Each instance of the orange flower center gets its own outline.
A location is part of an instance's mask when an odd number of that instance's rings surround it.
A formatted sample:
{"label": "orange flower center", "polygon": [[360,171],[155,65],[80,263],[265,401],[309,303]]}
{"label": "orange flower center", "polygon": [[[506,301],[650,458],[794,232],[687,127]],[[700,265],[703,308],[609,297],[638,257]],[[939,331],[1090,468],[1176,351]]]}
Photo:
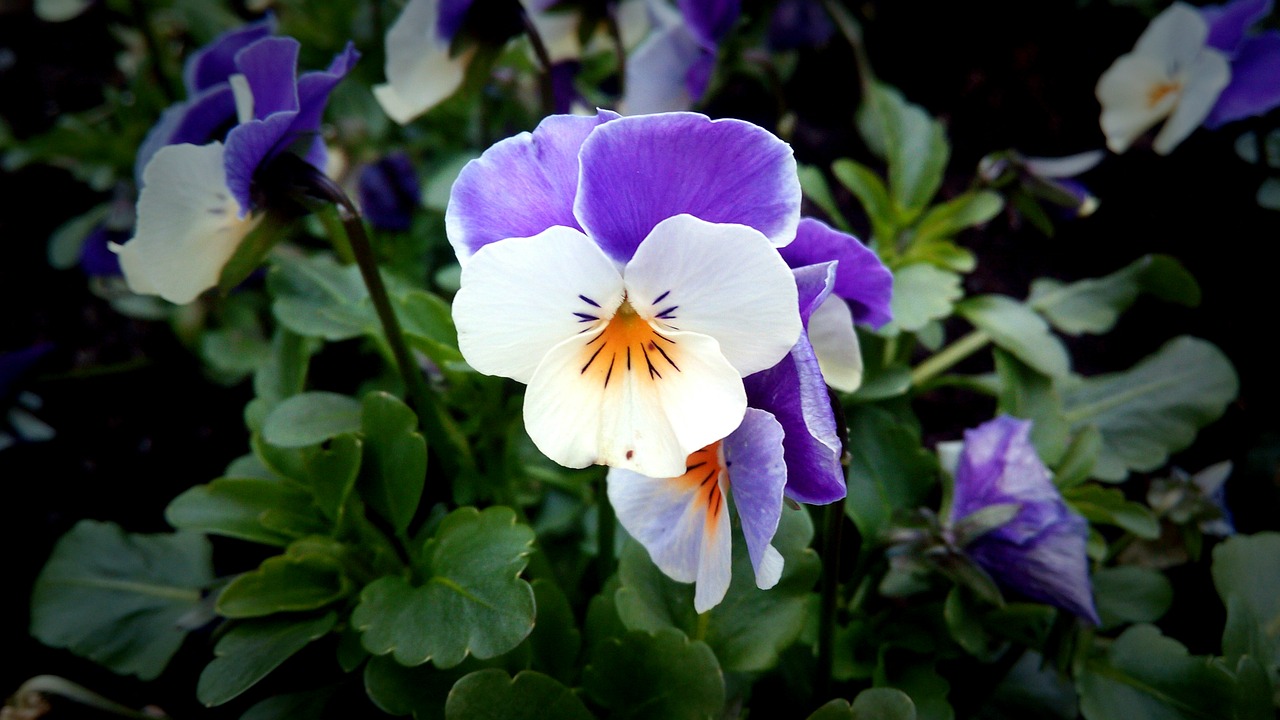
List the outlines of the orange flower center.
{"label": "orange flower center", "polygon": [[672,480],[683,490],[695,490],[694,505],[701,504],[707,508],[706,527],[708,532],[714,530],[724,514],[724,499],[722,495],[721,483],[727,489],[729,482],[728,467],[722,452],[722,441],[717,441],[689,455],[684,474]]}
{"label": "orange flower center", "polygon": [[1177,82],[1167,82],[1158,84],[1151,88],[1148,93],[1147,103],[1149,108],[1154,108],[1171,94],[1181,91],[1181,84]]}
{"label": "orange flower center", "polygon": [[583,346],[583,362],[580,373],[599,383],[606,389],[624,373],[634,373],[633,378],[655,382],[672,372],[681,372],[676,360],[676,341],[660,332],[652,322],[640,316],[626,297],[601,332]]}

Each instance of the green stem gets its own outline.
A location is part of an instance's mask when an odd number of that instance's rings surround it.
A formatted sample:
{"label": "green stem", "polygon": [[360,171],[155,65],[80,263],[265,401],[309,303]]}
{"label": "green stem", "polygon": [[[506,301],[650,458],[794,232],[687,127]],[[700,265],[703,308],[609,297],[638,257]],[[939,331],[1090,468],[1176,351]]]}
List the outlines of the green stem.
{"label": "green stem", "polygon": [[875,79],[865,48],[862,38],[861,30],[855,20],[849,15],[847,10],[839,5],[835,0],[824,0],[823,4],[828,14],[832,19],[853,51],[858,66],[859,78],[864,94],[868,92]]}
{"label": "green stem", "polygon": [[75,683],[58,676],[48,675],[34,676],[22,684],[13,696],[19,699],[29,694],[46,695],[54,695],[68,699],[90,708],[121,717],[154,720],[155,716],[142,713],[108,699]]}
{"label": "green stem", "polygon": [[833,680],[834,641],[839,583],[842,536],[844,516],[844,498],[827,505],[824,510],[823,551],[822,555],[823,571],[818,649],[818,678],[817,683],[819,698],[829,697]]}
{"label": "green stem", "polygon": [[697,641],[705,641],[709,630],[710,611],[698,614],[697,622],[693,639]]}
{"label": "green stem", "polygon": [[987,345],[992,340],[988,334],[980,330],[974,330],[916,366],[911,373],[911,382],[913,387],[920,387],[925,383],[949,369]]}
{"label": "green stem", "polygon": [[625,97],[626,83],[626,51],[617,18],[617,4],[609,1],[606,5],[606,22],[607,30],[613,43],[617,66],[618,82],[618,97]]}
{"label": "green stem", "polygon": [[543,39],[530,18],[527,11],[521,6],[521,19],[527,36],[542,69],[540,80],[540,96],[543,114],[550,115],[554,113],[555,109],[552,75],[552,62]]}
{"label": "green stem", "polygon": [[616,529],[616,517],[607,495],[607,474],[602,472],[599,476],[599,488],[597,496],[597,558],[599,574],[599,581],[602,586],[614,574],[616,550],[614,543]]}

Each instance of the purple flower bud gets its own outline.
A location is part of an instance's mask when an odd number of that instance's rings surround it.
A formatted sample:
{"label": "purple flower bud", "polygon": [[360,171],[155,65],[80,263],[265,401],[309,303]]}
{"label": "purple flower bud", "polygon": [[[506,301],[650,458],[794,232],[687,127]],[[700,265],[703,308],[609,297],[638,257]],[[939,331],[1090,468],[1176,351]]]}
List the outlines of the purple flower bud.
{"label": "purple flower bud", "polygon": [[375,228],[394,231],[404,231],[410,228],[414,211],[417,207],[420,190],[418,179],[408,156],[402,152],[393,152],[380,160],[365,167],[360,174],[358,181],[358,191],[359,203],[365,216]]}

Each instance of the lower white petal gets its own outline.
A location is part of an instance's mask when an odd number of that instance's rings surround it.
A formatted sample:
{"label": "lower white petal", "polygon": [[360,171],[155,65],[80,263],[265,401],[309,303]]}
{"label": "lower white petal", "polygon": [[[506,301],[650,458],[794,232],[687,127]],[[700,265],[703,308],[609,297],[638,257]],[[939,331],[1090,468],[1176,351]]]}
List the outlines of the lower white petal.
{"label": "lower white petal", "polygon": [[386,35],[386,71],[388,83],[373,87],[374,96],[393,120],[400,124],[406,124],[448,97],[460,86],[473,51],[468,51],[457,57],[450,57],[450,39],[440,38],[437,32],[439,13],[438,0],[410,0]]}
{"label": "lower white petal", "polygon": [[144,186],[138,201],[136,235],[116,249],[128,287],[135,293],[157,295],[176,304],[190,303],[202,292],[217,285],[223,267],[260,218],[251,216],[240,219],[241,209],[227,188],[222,143],[203,145],[172,145],[161,148],[148,163],[143,174]]}
{"label": "lower white petal", "polygon": [[767,237],[755,229],[743,225],[711,223],[683,213],[659,222],[639,246],[623,273],[630,297],[638,310],[672,328],[699,333],[715,338],[728,361],[744,376],[772,367],[788,353],[801,333],[795,277]]}
{"label": "lower white petal", "polygon": [[1119,57],[1100,78],[1096,88],[1096,95],[1102,107],[1100,123],[1107,140],[1108,149],[1121,154],[1143,133],[1173,111],[1181,91],[1181,85],[1169,75],[1167,66],[1158,59],[1145,55],[1130,54]]}
{"label": "lower white petal", "polygon": [[729,434],[739,425],[746,410],[745,390],[736,370],[724,359],[715,340],[700,334],[659,330],[633,314],[623,310],[604,328],[568,339],[548,352],[533,374],[525,397],[524,418],[529,435],[544,454],[564,466],[577,467],[598,464],[629,469],[653,477],[673,477],[682,473],[687,455]]}
{"label": "lower white petal", "polygon": [[1231,74],[1229,61],[1222,53],[1206,47],[1185,71],[1182,92],[1176,108],[1155,138],[1152,148],[1159,154],[1168,154],[1198,127],[1202,124],[1212,109],[1222,91],[1229,83]]}
{"label": "lower white petal", "polygon": [[820,368],[828,385],[843,392],[853,392],[861,385],[863,374],[863,363],[851,312],[847,304],[838,297],[828,296],[816,310],[811,314],[808,327],[808,335]]}

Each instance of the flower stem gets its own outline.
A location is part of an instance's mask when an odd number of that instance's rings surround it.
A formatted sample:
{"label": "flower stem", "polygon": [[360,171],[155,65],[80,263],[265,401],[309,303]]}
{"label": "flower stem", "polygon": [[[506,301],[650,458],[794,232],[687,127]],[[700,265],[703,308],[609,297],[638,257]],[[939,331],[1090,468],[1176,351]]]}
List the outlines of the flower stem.
{"label": "flower stem", "polygon": [[992,340],[988,334],[980,330],[974,330],[916,366],[911,373],[911,386],[918,388],[960,362],[987,345]]}
{"label": "flower stem", "polygon": [[540,78],[540,95],[543,115],[552,115],[555,111],[554,93],[552,77],[552,62],[545,44],[541,36],[526,10],[521,6],[521,19],[527,36],[541,67],[542,71]]}
{"label": "flower stem", "polygon": [[823,550],[822,554],[823,572],[819,621],[818,658],[818,698],[829,697],[833,679],[834,641],[844,515],[844,498],[824,507]]}
{"label": "flower stem", "polygon": [[616,517],[607,495],[607,473],[602,472],[599,476],[599,488],[597,496],[597,559],[600,585],[603,586],[615,571],[615,560],[616,552],[614,543],[616,530]]}
{"label": "flower stem", "polygon": [[618,97],[625,97],[626,85],[626,51],[617,16],[617,2],[607,2],[606,7],[606,22],[607,30],[613,43],[617,66],[618,82]]}

